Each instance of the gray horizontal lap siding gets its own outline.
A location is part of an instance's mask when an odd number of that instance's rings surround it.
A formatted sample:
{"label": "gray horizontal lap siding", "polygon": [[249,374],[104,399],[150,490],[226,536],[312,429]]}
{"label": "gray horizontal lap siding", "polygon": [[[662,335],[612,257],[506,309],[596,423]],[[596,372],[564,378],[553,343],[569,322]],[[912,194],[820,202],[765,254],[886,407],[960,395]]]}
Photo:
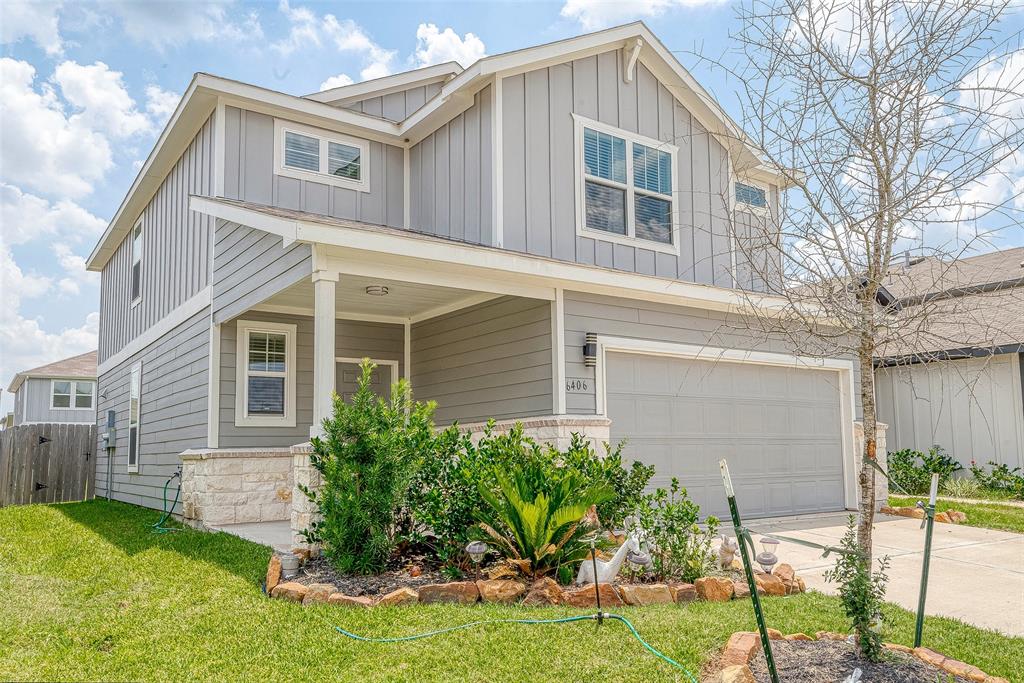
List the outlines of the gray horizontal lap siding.
{"label": "gray horizontal lap siding", "polygon": [[18,394],[24,393],[24,407],[16,416],[19,425],[28,422],[57,423],[93,423],[96,414],[95,407],[91,409],[70,409],[50,408],[51,402],[51,386],[52,378],[28,378],[20,388]]}
{"label": "gray horizontal lap siding", "polygon": [[[162,504],[162,486],[180,463],[179,454],[186,449],[205,447],[207,442],[209,347],[209,308],[206,308],[137,353],[98,377],[98,439],[96,463],[96,495],[104,496],[107,489],[107,452],[102,446],[102,434],[106,432],[107,410],[116,410],[116,448],[113,465],[113,499],[159,509]],[[142,360],[140,411],[138,473],[127,473],[128,445],[129,386],[132,365]],[[168,495],[173,497],[173,483]]]}
{"label": "gray horizontal lap siding", "polygon": [[381,96],[373,97],[344,104],[343,108],[396,122],[401,122],[421,107],[441,90],[442,83],[438,82],[419,86]]}
{"label": "gray horizontal lap siding", "polygon": [[548,415],[552,413],[551,323],[549,302],[518,298],[505,297],[413,325],[411,337],[411,379],[415,397],[419,400],[435,400],[438,405],[435,417],[439,424]]}
{"label": "gray horizontal lap siding", "polygon": [[[594,368],[585,367],[582,351],[587,331],[601,335],[731,349],[762,351],[790,354],[800,354],[780,338],[770,338],[753,323],[748,326],[737,316],[715,311],[624,299],[577,292],[566,292],[564,300],[566,378],[588,378],[587,392],[566,394],[567,410],[570,414],[593,414],[596,410]],[[855,413],[860,414],[860,395],[855,391]],[[854,366],[854,388],[860,375]]]}
{"label": "gray horizontal lap siding", "polygon": [[[614,51],[502,79],[504,246],[511,250],[646,274],[726,286],[733,285],[726,199],[729,191],[727,152],[642,64],[637,64],[634,82],[624,82],[621,50]],[[576,188],[573,113],[677,146],[679,151],[675,172],[680,193],[674,197],[674,236],[680,245],[680,256],[576,235]]]}
{"label": "gray horizontal lap siding", "polygon": [[432,133],[410,149],[410,226],[413,230],[477,244],[493,245],[492,214],[492,88],[488,86],[474,95],[474,105]]}
{"label": "gray horizontal lap siding", "polygon": [[188,210],[189,195],[213,195],[214,169],[214,125],[211,117],[202,127],[165,179],[141,215],[143,230],[143,255],[141,273],[141,299],[138,305],[131,306],[132,235],[128,235],[102,270],[100,292],[99,361],[103,362],[176,308],[207,286],[209,279],[209,243],[214,219]]}
{"label": "gray horizontal lap siding", "polygon": [[[246,447],[286,447],[308,440],[313,417],[313,318],[251,311],[241,315],[240,320],[296,324],[296,425],[292,427],[235,426],[237,339],[236,321],[225,323],[221,328],[219,448]],[[399,361],[399,376],[403,373],[404,327],[400,325],[341,320],[336,321],[336,357],[357,358],[369,357],[377,359]]]}
{"label": "gray horizontal lap siding", "polygon": [[232,107],[225,107],[225,196],[228,198],[401,228],[404,222],[403,152],[401,148],[374,141],[369,141],[369,193],[322,183],[275,175],[274,170],[274,117]]}

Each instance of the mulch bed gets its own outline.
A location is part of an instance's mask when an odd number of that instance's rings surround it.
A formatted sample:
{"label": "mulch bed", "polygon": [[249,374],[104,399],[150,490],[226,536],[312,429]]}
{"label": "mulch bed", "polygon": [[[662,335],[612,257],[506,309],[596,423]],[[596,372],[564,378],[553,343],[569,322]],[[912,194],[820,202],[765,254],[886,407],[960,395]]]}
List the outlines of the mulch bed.
{"label": "mulch bed", "polygon": [[[873,663],[862,658],[854,645],[846,642],[826,640],[814,641],[788,641],[772,640],[772,649],[779,678],[787,683],[810,683],[841,682],[851,675],[855,669],[860,668],[862,672],[860,683],[930,683],[943,682],[970,683],[966,679],[954,677],[907,654],[886,650],[883,655],[884,659],[881,663]],[[771,683],[763,652],[758,649],[750,667],[758,683]]]}
{"label": "mulch bed", "polygon": [[[339,592],[349,596],[367,596],[372,597],[386,594],[402,587],[416,588],[429,584],[443,583],[450,580],[435,568],[429,567],[424,558],[406,558],[402,564],[389,567],[384,573],[373,575],[350,575],[338,573],[327,559],[320,556],[307,561],[300,567],[298,576],[290,580],[306,585],[317,583],[333,584]],[[417,567],[421,573],[417,576],[413,576],[413,567]]]}

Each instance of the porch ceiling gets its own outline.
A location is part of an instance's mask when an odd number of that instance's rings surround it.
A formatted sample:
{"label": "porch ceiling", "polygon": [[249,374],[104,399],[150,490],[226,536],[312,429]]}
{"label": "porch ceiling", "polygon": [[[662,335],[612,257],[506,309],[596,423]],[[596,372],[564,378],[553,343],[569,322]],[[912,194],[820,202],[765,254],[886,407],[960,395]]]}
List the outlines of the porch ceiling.
{"label": "porch ceiling", "polygon": [[[412,283],[396,280],[342,274],[336,285],[336,312],[340,317],[356,315],[367,319],[385,317],[416,320],[447,310],[468,305],[494,297],[467,290],[433,285]],[[314,287],[311,281],[305,280],[285,289],[264,302],[260,308],[313,315]],[[367,287],[380,285],[387,287],[388,294],[384,296],[371,295],[366,292]]]}

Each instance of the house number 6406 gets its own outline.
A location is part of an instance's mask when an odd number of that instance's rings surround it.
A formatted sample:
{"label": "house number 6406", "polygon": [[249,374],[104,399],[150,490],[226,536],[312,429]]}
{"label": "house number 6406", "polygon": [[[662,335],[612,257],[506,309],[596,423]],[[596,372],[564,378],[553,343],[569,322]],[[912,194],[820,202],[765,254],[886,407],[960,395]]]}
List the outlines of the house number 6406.
{"label": "house number 6406", "polygon": [[566,381],[566,391],[570,393],[583,393],[589,391],[589,382],[587,378],[568,378]]}

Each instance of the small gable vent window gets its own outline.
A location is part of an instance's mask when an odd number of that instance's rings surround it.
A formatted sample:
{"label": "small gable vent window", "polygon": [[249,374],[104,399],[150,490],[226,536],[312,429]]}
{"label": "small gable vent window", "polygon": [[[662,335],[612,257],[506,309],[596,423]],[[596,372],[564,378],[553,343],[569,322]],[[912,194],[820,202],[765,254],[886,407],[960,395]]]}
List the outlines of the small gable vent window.
{"label": "small gable vent window", "polygon": [[626,243],[658,251],[677,253],[673,227],[673,199],[675,192],[673,173],[676,151],[674,146],[614,128],[575,115],[578,156],[582,173],[578,173],[579,192],[578,233],[605,240]]}
{"label": "small gable vent window", "polygon": [[735,196],[736,202],[759,208],[767,208],[766,193],[764,189],[739,182],[735,182]]}
{"label": "small gable vent window", "polygon": [[335,133],[285,121],[277,120],[275,124],[275,134],[278,141],[275,153],[275,172],[279,175],[369,192],[368,172],[369,142]]}

